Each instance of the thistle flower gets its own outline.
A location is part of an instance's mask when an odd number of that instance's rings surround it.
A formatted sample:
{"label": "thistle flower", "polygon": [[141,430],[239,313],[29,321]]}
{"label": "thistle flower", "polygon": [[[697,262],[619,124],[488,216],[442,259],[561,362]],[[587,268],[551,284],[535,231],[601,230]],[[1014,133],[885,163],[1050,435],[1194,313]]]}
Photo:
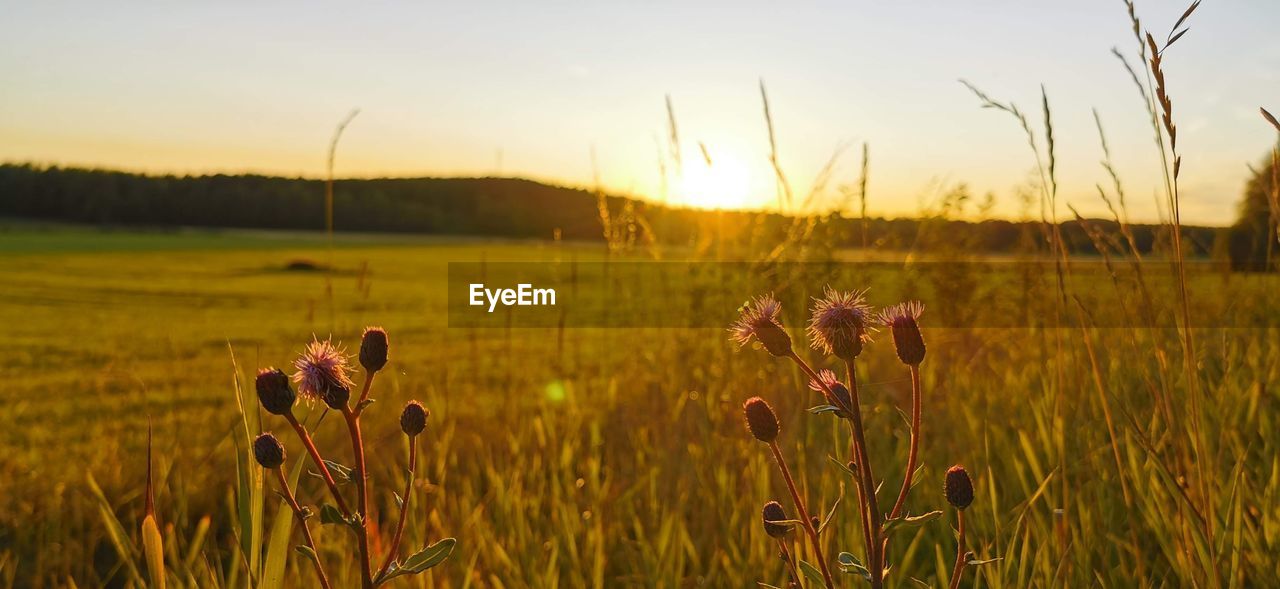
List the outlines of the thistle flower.
{"label": "thistle flower", "polygon": [[370,373],[379,371],[386,365],[388,358],[388,337],[386,331],[380,327],[367,327],[363,333],[359,356],[359,360],[362,366]]}
{"label": "thistle flower", "polygon": [[752,397],[744,403],[743,408],[748,428],[751,434],[761,442],[770,443],[774,442],[779,434],[780,426],[776,414],[766,401],[759,397]]}
{"label": "thistle flower", "polygon": [[970,476],[962,465],[955,465],[948,469],[945,475],[944,484],[944,494],[948,502],[958,510],[964,510],[974,501],[974,490]]}
{"label": "thistle flower", "polygon": [[410,437],[420,434],[425,428],[430,411],[419,402],[415,400],[411,400],[405,406],[400,417],[400,425],[403,432]]}
{"label": "thistle flower", "polygon": [[268,412],[275,415],[285,415],[290,412],[295,401],[296,396],[289,383],[289,377],[277,368],[263,368],[258,373],[255,380],[256,391],[263,408]]}
{"label": "thistle flower", "polygon": [[790,523],[786,523],[787,517],[783,507],[776,501],[770,501],[764,505],[762,512],[762,522],[766,534],[775,539],[781,539],[786,537],[793,530],[794,525]]}
{"label": "thistle flower", "polygon": [[781,304],[771,294],[761,296],[745,305],[738,320],[731,325],[732,339],[741,345],[747,345],[753,338],[759,341],[770,354],[780,357],[790,356],[792,352],[792,340],[783,327],[779,319]]}
{"label": "thistle flower", "polygon": [[815,301],[807,331],[813,347],[824,354],[833,355],[842,360],[851,361],[861,353],[864,343],[869,340],[868,332],[871,315],[870,307],[865,303],[865,289],[861,291],[838,291],[829,287],[825,288],[824,297]]}
{"label": "thistle flower", "polygon": [[294,363],[297,372],[293,376],[293,380],[298,386],[298,393],[307,400],[319,399],[332,409],[339,410],[346,407],[353,384],[349,376],[348,358],[329,340],[322,341],[313,340]]}
{"label": "thistle flower", "polygon": [[891,330],[897,354],[900,360],[905,364],[912,366],[920,365],[925,356],[926,348],[917,321],[924,309],[923,304],[918,301],[908,301],[886,309],[879,315],[879,322]]}
{"label": "thistle flower", "polygon": [[278,439],[271,432],[266,432],[259,435],[253,442],[253,450],[256,461],[262,466],[267,469],[275,469],[281,466],[285,459],[285,449]]}
{"label": "thistle flower", "polygon": [[809,389],[822,393],[829,404],[838,408],[837,415],[844,417],[851,417],[852,400],[849,389],[837,379],[836,375],[830,370],[823,369],[818,374],[818,379],[811,379],[808,384]]}

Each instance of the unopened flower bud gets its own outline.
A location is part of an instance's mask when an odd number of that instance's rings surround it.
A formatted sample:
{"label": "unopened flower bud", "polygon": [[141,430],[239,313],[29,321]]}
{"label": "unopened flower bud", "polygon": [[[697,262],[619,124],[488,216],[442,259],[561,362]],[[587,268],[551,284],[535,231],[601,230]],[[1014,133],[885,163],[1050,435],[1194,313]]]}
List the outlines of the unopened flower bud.
{"label": "unopened flower bud", "polygon": [[764,505],[762,512],[762,520],[764,529],[767,535],[776,539],[781,539],[787,536],[792,530],[794,526],[790,523],[785,523],[788,518],[782,506],[776,501],[770,501]]}
{"label": "unopened flower bud", "polygon": [[267,412],[276,415],[284,415],[290,412],[292,407],[296,400],[296,396],[289,382],[289,377],[277,368],[266,368],[259,371],[255,381],[256,392],[263,407]]}
{"label": "unopened flower bud", "polygon": [[766,401],[759,397],[752,397],[744,403],[743,408],[748,428],[751,434],[761,442],[770,443],[774,442],[778,435],[780,428],[776,414]]}
{"label": "unopened flower bud", "polygon": [[430,411],[419,402],[415,400],[411,400],[405,406],[400,417],[400,425],[403,432],[410,437],[420,434],[425,428]]}
{"label": "unopened flower bud", "polygon": [[361,364],[368,372],[372,373],[382,369],[387,364],[389,344],[386,331],[380,327],[369,327],[364,331],[359,354],[359,360]]}
{"label": "unopened flower bud", "polygon": [[266,432],[259,435],[253,442],[253,450],[256,461],[262,466],[267,469],[275,469],[279,467],[284,463],[285,457],[285,449],[278,439],[271,432]]}
{"label": "unopened flower bud", "polygon": [[971,479],[964,467],[960,465],[954,465],[946,472],[944,482],[944,494],[948,502],[957,509],[962,510],[968,507],[974,501],[974,491]]}

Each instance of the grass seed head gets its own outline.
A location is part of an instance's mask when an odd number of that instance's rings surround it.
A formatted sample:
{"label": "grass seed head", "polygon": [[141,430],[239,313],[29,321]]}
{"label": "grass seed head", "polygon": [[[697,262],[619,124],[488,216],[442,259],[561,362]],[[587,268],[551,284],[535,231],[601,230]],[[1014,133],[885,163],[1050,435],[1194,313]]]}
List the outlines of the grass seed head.
{"label": "grass seed head", "polygon": [[840,292],[827,286],[823,298],[815,301],[808,328],[811,344],[818,351],[850,362],[861,353],[865,344],[869,339],[868,332],[870,328],[871,314],[870,308],[865,302],[865,290]]}
{"label": "grass seed head", "polygon": [[347,405],[353,384],[349,376],[350,370],[347,358],[340,349],[329,340],[313,340],[294,363],[297,372],[293,376],[293,380],[298,386],[298,394],[307,399],[319,399],[332,409],[340,410]]}
{"label": "grass seed head", "polygon": [[783,523],[788,519],[782,506],[776,501],[770,501],[764,505],[762,512],[762,521],[765,532],[771,537],[777,539],[785,538],[793,529],[794,525],[790,523]]}
{"label": "grass seed head", "polygon": [[924,309],[923,305],[918,301],[909,301],[894,306],[884,310],[880,316],[880,322],[891,330],[897,354],[900,360],[905,364],[912,366],[919,365],[925,357],[926,348],[918,324],[918,320]]}
{"label": "grass seed head", "polygon": [[770,405],[760,397],[752,397],[744,403],[743,408],[748,428],[751,434],[761,442],[770,443],[775,441],[781,429],[776,415]]}
{"label": "grass seed head", "polygon": [[741,345],[745,345],[753,339],[758,340],[769,353],[778,357],[786,357],[792,354],[792,340],[781,324],[779,317],[782,305],[771,295],[763,295],[745,305],[738,320],[731,325],[732,339]]}
{"label": "grass seed head", "polygon": [[400,427],[405,434],[411,437],[418,435],[425,429],[426,422],[430,414],[429,410],[416,400],[411,400],[405,406],[400,417]]}
{"label": "grass seed head", "polygon": [[275,469],[279,467],[284,463],[285,457],[285,449],[278,439],[271,432],[266,432],[261,434],[254,440],[253,445],[254,455],[257,462],[266,469]]}
{"label": "grass seed head", "polygon": [[968,507],[974,500],[974,491],[972,481],[968,473],[962,465],[954,465],[946,471],[944,482],[944,494],[948,502],[959,511]]}
{"label": "grass seed head", "polygon": [[363,334],[359,355],[359,360],[362,366],[370,373],[379,371],[387,364],[389,344],[386,331],[380,327],[367,327]]}
{"label": "grass seed head", "polygon": [[296,395],[290,385],[288,376],[280,370],[275,368],[265,368],[258,372],[255,382],[256,391],[263,408],[268,412],[275,415],[285,415],[289,413],[296,399]]}

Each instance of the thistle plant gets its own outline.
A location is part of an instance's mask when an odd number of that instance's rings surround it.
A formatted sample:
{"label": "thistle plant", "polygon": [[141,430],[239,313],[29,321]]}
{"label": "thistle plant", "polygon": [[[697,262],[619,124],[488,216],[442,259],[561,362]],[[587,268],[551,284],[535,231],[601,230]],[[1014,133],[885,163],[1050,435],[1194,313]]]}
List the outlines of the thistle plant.
{"label": "thistle plant", "polygon": [[[446,560],[457,541],[446,537],[400,561],[399,554],[415,479],[418,437],[426,428],[429,410],[416,400],[405,405],[400,417],[400,428],[407,438],[409,449],[407,476],[403,494],[398,496],[400,513],[380,565],[375,571],[370,536],[377,528],[371,520],[369,480],[362,424],[363,413],[375,402],[370,396],[376,374],[388,363],[389,340],[384,329],[371,327],[364,331],[358,358],[364,373],[363,383],[353,405],[352,393],[355,387],[348,358],[341,347],[328,340],[313,340],[294,363],[296,371],[291,378],[276,368],[266,368],[258,372],[255,384],[260,403],[267,413],[283,417],[296,433],[319,477],[324,481],[333,503],[320,504],[318,512],[322,523],[349,527],[355,535],[357,564],[362,589],[371,589],[399,576],[420,573]],[[280,493],[302,528],[304,544],[297,549],[312,561],[320,585],[327,589],[331,586],[316,548],[308,522],[315,512],[300,503],[284,471],[286,456],[283,444],[270,432],[258,436],[253,445],[254,456],[264,469],[274,472]],[[347,467],[323,457],[305,426],[294,416],[293,407],[299,397],[309,402],[319,401],[343,416],[351,446],[353,466]],[[354,504],[343,495],[340,484],[350,484],[356,488]],[[290,386],[291,381],[297,385],[297,394]]]}
{"label": "thistle plant", "polygon": [[[906,502],[920,466],[919,452],[922,429],[922,389],[920,369],[927,349],[918,322],[924,306],[917,301],[904,302],[875,314],[865,300],[866,291],[839,291],[829,288],[814,303],[807,329],[811,347],[824,357],[829,357],[843,365],[845,380],[841,381],[831,369],[818,369],[800,356],[781,320],[782,305],[771,295],[760,296],[748,303],[730,329],[733,340],[743,346],[756,342],[771,355],[792,361],[809,380],[809,388],[821,394],[826,403],[809,409],[811,414],[832,414],[849,427],[847,474],[853,478],[864,561],[849,552],[841,552],[836,559],[840,571],[860,576],[876,589],[883,587],[890,568],[888,557],[890,533],[905,527],[922,525],[943,515],[939,510],[913,516],[906,513]],[[871,342],[871,334],[880,326],[890,331],[898,359],[908,368],[912,387],[909,444],[901,486],[888,512],[883,512],[877,494],[879,486],[871,460],[858,385],[857,361]],[[790,570],[796,568],[812,583],[835,588],[819,536],[827,524],[816,530],[777,441],[780,429],[776,415],[765,400],[754,396],[743,405],[750,434],[769,446],[798,511],[798,520],[810,539],[811,551],[818,567],[796,560],[780,540],[780,548]],[[765,508],[765,532],[777,540],[782,529],[770,523],[785,520],[770,504]],[[956,584],[964,564],[982,564],[967,557],[964,551],[963,513],[960,522],[960,549],[955,576]],[[948,500],[964,498],[963,489],[952,482],[953,475],[948,473]],[[968,493],[963,505],[950,501],[960,511],[972,501],[972,486],[965,473]]]}

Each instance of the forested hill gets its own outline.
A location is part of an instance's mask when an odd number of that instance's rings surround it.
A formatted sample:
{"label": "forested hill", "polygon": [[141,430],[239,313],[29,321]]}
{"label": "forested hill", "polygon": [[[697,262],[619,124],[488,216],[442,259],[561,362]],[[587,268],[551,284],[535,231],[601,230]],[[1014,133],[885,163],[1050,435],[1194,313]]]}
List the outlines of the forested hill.
{"label": "forested hill", "polygon": [[[320,230],[325,227],[324,181],[252,175],[153,176],[113,171],[0,164],[0,216],[119,226],[176,226],[299,229]],[[513,178],[406,178],[342,180],[335,181],[335,231],[473,235],[549,239],[558,232],[566,240],[604,240],[599,199],[591,192]],[[992,220],[976,222],[933,219],[869,219],[865,225],[858,219],[829,217],[821,237],[840,245],[856,245],[866,241],[883,247],[908,249],[939,233],[978,252],[1007,252],[1026,245],[1040,230],[1039,224]],[[745,228],[782,237],[790,223],[782,215],[683,209],[612,196],[606,198],[612,222],[667,243],[688,243],[709,232],[740,232]],[[1066,222],[1062,227],[1072,251],[1088,252],[1094,249],[1078,222]],[[1208,253],[1218,230],[1211,228],[1185,228],[1196,253]],[[1141,250],[1150,251],[1161,229],[1157,226],[1133,225],[1134,236]],[[1114,222],[1096,221],[1093,226],[1113,236],[1118,235]]]}

